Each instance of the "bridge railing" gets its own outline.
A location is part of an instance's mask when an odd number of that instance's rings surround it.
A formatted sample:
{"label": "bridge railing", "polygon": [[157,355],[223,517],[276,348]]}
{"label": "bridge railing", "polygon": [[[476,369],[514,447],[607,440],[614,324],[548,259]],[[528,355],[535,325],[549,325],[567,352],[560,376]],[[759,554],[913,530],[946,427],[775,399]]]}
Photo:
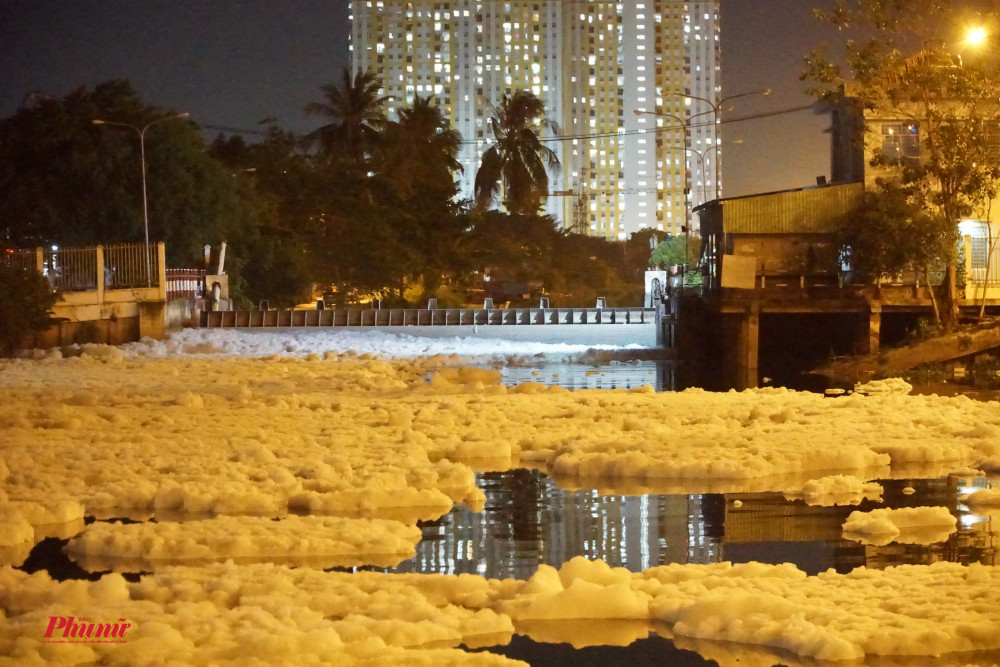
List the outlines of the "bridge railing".
{"label": "bridge railing", "polygon": [[47,278],[52,289],[57,292],[67,292],[96,290],[98,285],[97,264],[97,254],[94,248],[67,248],[58,250],[44,251],[43,273]]}
{"label": "bridge railing", "polygon": [[38,265],[38,254],[36,250],[26,249],[6,249],[0,258],[0,262],[8,266],[26,269],[36,269]]}
{"label": "bridge railing", "polygon": [[36,270],[46,277],[53,291],[63,293],[158,287],[161,283],[161,266],[163,255],[163,243],[153,245],[137,244],[123,244],[75,248],[7,250],[0,260],[9,265]]}
{"label": "bridge railing", "polygon": [[104,263],[105,287],[109,289],[124,289],[159,284],[159,273],[156,247],[142,244],[122,244],[118,245],[104,246]]}

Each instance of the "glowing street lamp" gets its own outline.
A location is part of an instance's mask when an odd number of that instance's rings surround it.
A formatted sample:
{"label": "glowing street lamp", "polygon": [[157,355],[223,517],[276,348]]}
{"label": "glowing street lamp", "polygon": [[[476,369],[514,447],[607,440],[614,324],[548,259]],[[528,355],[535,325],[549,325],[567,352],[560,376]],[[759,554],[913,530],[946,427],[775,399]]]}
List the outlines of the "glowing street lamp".
{"label": "glowing street lamp", "polygon": [[130,124],[97,119],[91,120],[94,125],[112,125],[130,128],[138,133],[140,140],[140,148],[142,183],[143,208],[145,239],[145,249],[147,281],[147,287],[151,286],[151,276],[148,216],[148,205],[146,181],[146,166],[144,144],[144,138],[146,130],[153,125],[169,120],[189,117],[189,113],[185,112],[152,121],[141,128]]}
{"label": "glowing street lamp", "polygon": [[988,35],[984,27],[976,27],[974,28],[970,28],[966,36],[965,43],[970,46],[978,47],[983,45],[986,42]]}

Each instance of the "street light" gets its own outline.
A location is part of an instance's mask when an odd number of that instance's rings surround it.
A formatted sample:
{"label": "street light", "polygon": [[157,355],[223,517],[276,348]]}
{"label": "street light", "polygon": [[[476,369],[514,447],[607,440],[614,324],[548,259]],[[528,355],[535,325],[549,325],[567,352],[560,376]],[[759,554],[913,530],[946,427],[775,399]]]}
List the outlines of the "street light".
{"label": "street light", "polygon": [[965,40],[965,44],[976,47],[981,46],[986,42],[988,34],[985,28],[981,27],[975,27],[968,30]]}
{"label": "street light", "polygon": [[147,287],[151,287],[151,275],[148,218],[148,206],[146,182],[146,168],[144,144],[144,138],[146,130],[153,125],[172,119],[186,118],[189,114],[184,112],[162,118],[152,121],[141,128],[130,124],[97,119],[91,120],[94,125],[112,125],[130,128],[138,133],[140,140],[140,147],[144,222],[145,240],[145,257],[147,280]]}
{"label": "street light", "polygon": [[[728,96],[720,99],[714,102],[709,99],[675,91],[667,91],[662,94],[683,97],[687,100],[697,100],[706,104],[710,107],[710,111],[700,112],[689,117],[689,119],[701,115],[712,113],[714,120],[714,127],[718,132],[718,127],[722,110],[726,103],[736,99],[749,96],[760,95],[766,96],[771,93],[770,89],[766,89],[759,91],[751,91]],[[714,163],[715,179],[715,196],[718,200],[721,196],[720,183],[720,176],[719,161],[717,157]],[[718,138],[714,137],[715,145],[719,145]]]}
{"label": "street light", "polygon": [[[702,174],[704,174],[704,166],[705,160],[711,151],[719,149],[722,145],[722,143],[716,143],[702,151],[692,148],[687,149],[698,156],[701,167]],[[703,177],[702,182],[702,199],[703,203],[707,200],[707,196],[705,180]],[[743,139],[738,139],[731,142],[733,144],[739,144],[743,143]],[[716,156],[716,164],[718,164],[718,156]]]}
{"label": "street light", "polygon": [[[632,112],[638,117],[644,115],[669,118],[677,122],[683,133],[683,154],[684,190],[685,197],[684,204],[684,222],[682,228],[684,239],[685,260],[682,270],[682,287],[686,282],[686,272],[688,260],[688,253],[689,237],[691,230],[690,218],[693,205],[688,199],[691,190],[689,176],[690,172],[687,166],[687,151],[698,152],[689,147],[688,130],[690,126],[692,117],[685,119],[677,115],[665,112],[648,111],[635,108]],[[702,172],[704,169],[703,156],[699,154],[702,164]],[[705,196],[703,182],[703,202]]]}

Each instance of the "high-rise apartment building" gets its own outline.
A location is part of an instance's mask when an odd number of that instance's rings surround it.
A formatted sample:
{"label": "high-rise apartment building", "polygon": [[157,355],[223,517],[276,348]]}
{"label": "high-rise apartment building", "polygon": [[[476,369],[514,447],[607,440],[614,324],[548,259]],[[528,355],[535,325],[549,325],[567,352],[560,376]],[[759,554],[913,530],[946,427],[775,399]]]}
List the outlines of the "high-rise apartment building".
{"label": "high-rise apartment building", "polygon": [[645,227],[679,234],[688,221],[690,208],[715,198],[718,191],[719,130],[716,101],[720,98],[718,1],[638,0],[619,2],[604,0],[352,0],[352,68],[373,70],[381,77],[391,112],[412,102],[414,95],[432,96],[462,136],[462,196],[471,197],[481,154],[494,142],[488,121],[503,95],[525,88],[544,101],[548,117],[560,127],[559,135],[543,134],[563,163],[558,173],[550,174],[550,196],[545,209],[569,228],[610,239],[623,239]]}

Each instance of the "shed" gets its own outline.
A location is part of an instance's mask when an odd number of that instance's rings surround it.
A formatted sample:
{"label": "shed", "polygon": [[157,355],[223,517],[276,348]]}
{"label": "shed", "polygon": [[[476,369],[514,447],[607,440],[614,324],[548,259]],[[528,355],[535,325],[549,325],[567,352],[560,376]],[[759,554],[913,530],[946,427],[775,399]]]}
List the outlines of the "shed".
{"label": "shed", "polygon": [[829,282],[838,280],[840,268],[835,232],[843,221],[858,210],[863,201],[864,187],[863,183],[835,184],[711,201],[697,208],[702,234],[703,271],[708,289],[719,287],[755,288],[778,284],[804,287],[811,282]]}

